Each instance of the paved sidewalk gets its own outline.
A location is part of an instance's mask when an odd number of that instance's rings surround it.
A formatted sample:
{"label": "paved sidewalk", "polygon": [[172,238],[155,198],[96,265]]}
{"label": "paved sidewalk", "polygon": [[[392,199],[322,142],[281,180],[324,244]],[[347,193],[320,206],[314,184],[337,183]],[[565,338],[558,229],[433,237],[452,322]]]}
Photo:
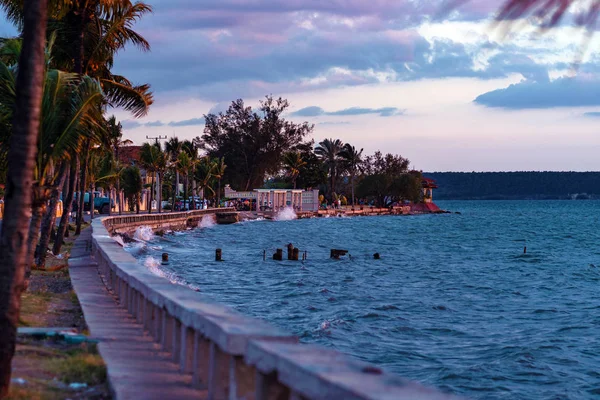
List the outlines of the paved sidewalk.
{"label": "paved sidewalk", "polygon": [[81,304],[86,322],[92,336],[100,338],[98,349],[107,366],[110,384],[117,400],[132,399],[138,400],[205,399],[207,395],[206,391],[191,389],[191,376],[179,372],[178,365],[172,362],[170,354],[162,351],[160,348],[144,330],[142,326],[130,316],[125,308],[119,306],[118,302],[106,288],[99,275],[96,263],[91,255],[91,228],[86,228],[75,242],[69,261],[69,271],[73,287]]}

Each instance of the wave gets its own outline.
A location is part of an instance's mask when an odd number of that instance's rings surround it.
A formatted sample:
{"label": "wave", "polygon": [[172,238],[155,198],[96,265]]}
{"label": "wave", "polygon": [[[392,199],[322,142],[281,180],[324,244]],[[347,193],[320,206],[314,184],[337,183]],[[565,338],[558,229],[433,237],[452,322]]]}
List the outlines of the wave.
{"label": "wave", "polygon": [[147,242],[153,240],[155,237],[154,233],[151,227],[147,226],[140,226],[135,230],[134,235],[134,239],[143,241]]}
{"label": "wave", "polygon": [[200,291],[199,287],[192,284],[190,284],[176,276],[174,273],[166,271],[160,268],[161,264],[161,261],[151,256],[147,256],[144,261],[144,265],[149,271],[155,275],[166,279],[173,283],[181,286],[185,286],[191,289],[196,291]]}
{"label": "wave", "polygon": [[279,211],[275,217],[276,222],[277,221],[287,221],[297,219],[297,215],[294,210],[290,207],[287,207],[280,211]]}
{"label": "wave", "polygon": [[199,220],[198,227],[201,228],[211,228],[215,226],[216,224],[216,220],[214,215],[204,215],[200,221]]}

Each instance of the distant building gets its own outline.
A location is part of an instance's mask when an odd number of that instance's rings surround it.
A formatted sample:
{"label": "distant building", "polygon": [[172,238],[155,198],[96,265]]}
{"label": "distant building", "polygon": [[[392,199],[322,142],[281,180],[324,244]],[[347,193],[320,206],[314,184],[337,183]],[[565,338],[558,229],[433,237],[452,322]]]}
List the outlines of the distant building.
{"label": "distant building", "polygon": [[251,191],[245,191],[239,192],[231,189],[230,185],[225,185],[225,197],[231,199],[245,199],[253,201],[253,211],[272,211],[276,212],[290,206],[294,211],[300,212],[305,211],[318,211],[319,207],[319,193],[318,189],[311,190],[293,189],[255,189]]}
{"label": "distant building", "polygon": [[423,201],[425,203],[433,203],[433,189],[437,189],[438,187],[436,183],[433,179],[428,178],[424,178],[422,179]]}

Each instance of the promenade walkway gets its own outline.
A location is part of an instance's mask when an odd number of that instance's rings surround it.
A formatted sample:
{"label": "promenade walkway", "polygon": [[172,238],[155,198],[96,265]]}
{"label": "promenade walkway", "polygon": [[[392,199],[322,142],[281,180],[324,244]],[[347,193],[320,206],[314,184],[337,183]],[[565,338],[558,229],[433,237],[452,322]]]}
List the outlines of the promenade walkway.
{"label": "promenade walkway", "polygon": [[137,321],[129,315],[126,309],[120,306],[115,298],[106,288],[98,272],[97,264],[91,255],[91,228],[87,228],[81,233],[80,237],[76,240],[69,259],[69,268],[72,284],[80,302],[91,335],[100,340],[98,348],[107,366],[109,381],[116,399],[156,400],[179,399],[207,399],[207,391],[193,389],[191,385],[192,377],[179,372],[179,365],[172,362],[172,356],[160,348]]}

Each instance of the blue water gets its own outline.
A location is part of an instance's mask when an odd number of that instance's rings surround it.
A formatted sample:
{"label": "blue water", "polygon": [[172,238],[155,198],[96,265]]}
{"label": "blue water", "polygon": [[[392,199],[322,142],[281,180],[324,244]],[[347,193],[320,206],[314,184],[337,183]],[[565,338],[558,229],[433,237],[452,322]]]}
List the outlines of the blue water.
{"label": "blue water", "polygon": [[[142,261],[149,256],[159,258],[162,251],[169,251],[171,263],[160,268],[199,288],[205,294],[246,314],[261,317],[300,336],[302,341],[332,347],[428,385],[477,399],[586,399],[600,396],[600,202],[538,201],[514,201],[458,202],[439,202],[440,207],[463,213],[442,215],[327,218],[279,222],[257,221],[201,229],[154,239],[155,247],[138,254]],[[269,259],[276,247],[284,248],[290,242],[309,254],[307,262],[276,262]],[[351,256],[338,261],[328,259],[330,248],[348,249]],[[214,249],[222,247],[224,262],[214,263]],[[381,253],[381,261],[371,258],[374,252]],[[269,257],[262,261],[265,248]]]}

